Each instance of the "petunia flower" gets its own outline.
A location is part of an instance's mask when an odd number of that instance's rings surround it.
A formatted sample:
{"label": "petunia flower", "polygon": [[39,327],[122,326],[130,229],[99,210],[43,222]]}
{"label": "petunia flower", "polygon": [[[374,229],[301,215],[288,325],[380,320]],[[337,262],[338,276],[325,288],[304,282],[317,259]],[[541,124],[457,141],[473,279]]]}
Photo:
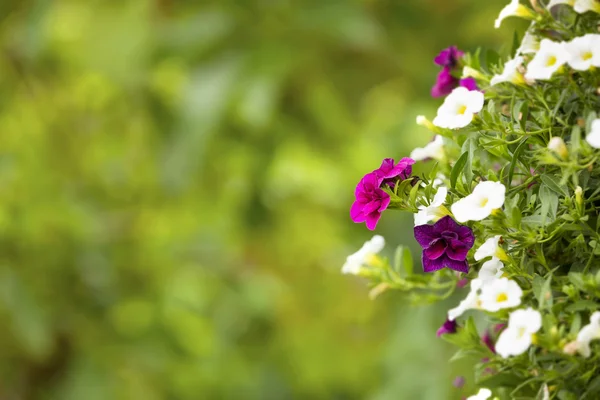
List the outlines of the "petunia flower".
{"label": "petunia flower", "polygon": [[485,388],[481,388],[478,393],[467,398],[467,400],[485,400],[489,399],[492,395],[492,393],[489,389]]}
{"label": "petunia flower", "polygon": [[484,310],[491,312],[495,312],[501,309],[516,307],[521,304],[522,290],[516,282],[507,278],[499,278],[493,280],[489,283],[482,286],[480,298],[481,302],[480,307]]}
{"label": "petunia flower", "polygon": [[494,75],[490,81],[490,85],[494,86],[494,85],[505,82],[509,82],[515,84],[520,84],[525,82],[522,74],[520,70],[524,61],[522,56],[516,56],[514,59],[507,61],[504,65],[503,73]]}
{"label": "petunia flower", "polygon": [[485,262],[482,266],[478,274],[478,278],[482,280],[486,284],[491,282],[501,277],[503,273],[504,264],[497,258],[493,257],[492,259]]}
{"label": "petunia flower", "polygon": [[352,205],[350,212],[353,222],[358,223],[366,222],[366,225],[369,230],[374,230],[381,216],[381,214],[388,206],[390,202],[390,195],[383,190],[379,188],[382,181],[375,173],[371,173],[364,176],[356,187],[355,194],[355,201]]}
{"label": "petunia flower", "polygon": [[422,148],[416,148],[410,153],[410,158],[416,161],[426,160],[429,159],[444,160],[445,158],[444,144],[443,137],[437,134],[432,141]]}
{"label": "petunia flower", "polygon": [[436,81],[434,85],[431,90],[431,96],[435,98],[445,96],[451,93],[453,89],[459,86],[459,79],[452,75],[450,67],[444,67],[437,76]]}
{"label": "petunia flower", "polygon": [[372,173],[376,175],[379,181],[379,185],[387,184],[393,187],[395,179],[399,178],[400,180],[404,180],[410,177],[412,173],[412,165],[416,162],[411,158],[405,157],[400,160],[396,165],[393,158],[388,158],[384,159],[380,167],[372,172]]}
{"label": "petunia flower", "polygon": [[443,50],[434,58],[434,62],[438,65],[444,67],[448,67],[452,68],[456,66],[459,58],[461,58],[464,54],[464,52],[460,50],[455,46],[451,46]]}
{"label": "petunia flower", "polygon": [[539,50],[540,44],[540,39],[535,36],[528,31],[526,31],[523,37],[520,45],[515,54],[528,54],[535,53]]}
{"label": "petunia flower", "polygon": [[448,189],[440,186],[429,206],[419,206],[419,211],[414,216],[414,220],[415,226],[424,225],[431,221],[435,221],[447,215],[448,215],[448,211],[443,205],[448,193]]}
{"label": "petunia flower", "polygon": [[461,78],[459,82],[459,86],[467,89],[470,90],[468,91],[479,90],[479,88],[477,84],[475,79],[472,77],[468,77],[464,78]]}
{"label": "petunia flower", "polygon": [[591,128],[590,132],[587,133],[586,138],[585,138],[588,144],[592,147],[598,149],[600,148],[600,119],[594,119],[591,124]]}
{"label": "petunia flower", "polygon": [[532,336],[541,328],[542,322],[541,314],[537,311],[529,308],[522,310],[516,310],[510,314],[507,328],[501,333],[495,347],[498,354],[504,358],[520,355],[526,351],[532,343]]}
{"label": "petunia flower", "polygon": [[590,318],[590,323],[582,328],[578,334],[576,344],[577,342],[577,350],[583,357],[587,358],[591,355],[590,342],[593,340],[600,338],[600,312],[597,311],[592,314]]}
{"label": "petunia flower", "polygon": [[417,241],[423,249],[422,260],[424,272],[432,272],[447,267],[453,270],[461,272],[468,272],[468,263],[466,259],[468,252],[474,244],[474,237],[471,228],[457,224],[450,216],[445,216],[438,221],[433,225],[422,225],[414,227],[414,233]]}
{"label": "petunia flower", "polygon": [[565,48],[569,56],[568,63],[574,70],[585,71],[589,69],[593,66],[600,66],[600,34],[588,34],[577,38],[576,38],[569,42],[565,43]]}
{"label": "petunia flower", "polygon": [[536,15],[532,10],[526,7],[519,3],[519,0],[511,0],[511,2],[502,9],[498,17],[495,21],[495,28],[499,28],[503,20],[508,17],[512,16],[516,16],[521,17],[527,19],[534,19]]}
{"label": "petunia flower", "polygon": [[561,137],[555,136],[553,137],[552,137],[548,143],[548,149],[554,152],[560,157],[564,159],[568,158],[568,150],[563,139]]}
{"label": "petunia flower", "polygon": [[438,329],[436,333],[437,337],[439,337],[445,334],[451,334],[456,333],[457,329],[457,325],[456,321],[447,319],[442,326]]}
{"label": "petunia flower", "polygon": [[437,115],[433,121],[433,124],[439,127],[451,129],[464,127],[470,124],[475,114],[479,112],[483,108],[484,100],[484,96],[481,92],[473,90],[471,91],[463,87],[458,87],[451,92],[445,99],[443,104],[438,109]]}
{"label": "petunia flower", "polygon": [[542,39],[540,43],[540,48],[533,58],[529,63],[524,77],[528,80],[549,80],[557,70],[569,60],[570,56],[565,48],[565,44],[562,42],[554,42],[548,39]]}
{"label": "petunia flower", "polygon": [[596,0],[575,0],[573,6],[574,10],[578,13],[584,13],[590,11],[597,12],[595,13],[600,13],[600,3]]}
{"label": "petunia flower", "polygon": [[493,210],[501,208],[504,203],[506,188],[501,182],[486,181],[478,184],[470,195],[458,201],[451,206],[451,210],[458,222],[475,221],[479,221],[489,216]]}
{"label": "petunia flower", "polygon": [[481,289],[483,286],[483,280],[476,278],[471,281],[470,291],[466,298],[461,301],[458,306],[448,311],[448,320],[454,320],[460,316],[468,310],[473,309],[478,309],[480,305],[480,299],[479,297]]}
{"label": "petunia flower", "polygon": [[378,254],[385,246],[385,241],[383,237],[379,235],[375,235],[373,238],[366,242],[364,244],[357,252],[348,256],[345,263],[342,268],[342,274],[351,274],[358,275],[363,266],[367,265],[372,262],[374,256]]}
{"label": "petunia flower", "polygon": [[486,240],[477,250],[474,255],[475,260],[478,261],[488,257],[495,257],[499,259],[506,259],[507,257],[505,251],[499,246],[499,242],[501,237],[499,234]]}

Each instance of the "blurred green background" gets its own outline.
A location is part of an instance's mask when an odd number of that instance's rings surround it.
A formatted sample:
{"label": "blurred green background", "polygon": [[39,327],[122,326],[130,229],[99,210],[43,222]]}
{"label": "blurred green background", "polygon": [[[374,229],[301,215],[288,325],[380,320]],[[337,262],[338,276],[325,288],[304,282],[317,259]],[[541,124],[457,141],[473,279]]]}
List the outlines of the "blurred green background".
{"label": "blurred green background", "polygon": [[[416,114],[433,115],[441,100],[428,97],[438,71],[432,60],[439,50],[453,44],[470,51],[481,45],[496,48],[512,39],[513,20],[495,32],[492,23],[507,0],[202,0],[54,0],[2,0],[0,10],[0,399],[433,399],[459,398],[471,391],[452,388],[453,378],[470,370],[447,362],[454,348],[434,336],[450,304],[412,309],[401,295],[388,293],[371,302],[365,282],[339,273],[345,257],[373,235],[362,225],[353,225],[348,214],[359,177],[377,167],[383,157],[401,157],[430,140],[432,135],[414,123]],[[388,256],[399,243],[413,245],[411,216],[389,211],[377,228],[388,240]]]}

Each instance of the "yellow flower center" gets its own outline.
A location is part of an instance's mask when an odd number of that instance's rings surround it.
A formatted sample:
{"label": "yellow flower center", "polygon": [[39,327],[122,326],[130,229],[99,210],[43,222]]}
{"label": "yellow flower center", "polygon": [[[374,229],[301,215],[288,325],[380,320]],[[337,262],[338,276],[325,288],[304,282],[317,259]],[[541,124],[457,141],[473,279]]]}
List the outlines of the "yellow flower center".
{"label": "yellow flower center", "polygon": [[554,56],[549,56],[546,62],[546,66],[549,67],[553,66],[557,62],[557,58]]}
{"label": "yellow flower center", "polygon": [[485,207],[489,201],[489,199],[488,198],[485,198],[481,199],[480,203],[480,207]]}
{"label": "yellow flower center", "polygon": [[459,107],[457,113],[461,115],[464,115],[465,111],[466,113],[467,107],[468,106],[463,105]]}
{"label": "yellow flower center", "polygon": [[592,53],[588,51],[588,52],[583,53],[581,57],[582,57],[582,59],[586,61],[592,58],[593,56],[593,54]]}
{"label": "yellow flower center", "polygon": [[508,300],[508,297],[506,293],[501,293],[497,295],[496,302],[500,303]]}

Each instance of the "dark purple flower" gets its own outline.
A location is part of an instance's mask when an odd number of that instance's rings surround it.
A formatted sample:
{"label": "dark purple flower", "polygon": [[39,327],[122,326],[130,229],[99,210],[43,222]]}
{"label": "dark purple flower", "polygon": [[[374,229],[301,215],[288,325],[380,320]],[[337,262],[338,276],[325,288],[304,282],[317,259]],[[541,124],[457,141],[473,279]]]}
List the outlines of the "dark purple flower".
{"label": "dark purple flower", "polygon": [[457,328],[457,324],[455,320],[451,321],[452,320],[446,320],[442,326],[438,329],[436,334],[438,338],[439,337],[444,334],[451,334],[456,333]]}
{"label": "dark purple flower", "polygon": [[434,62],[438,65],[444,67],[455,67],[457,63],[459,58],[460,58],[464,55],[463,51],[458,50],[456,46],[452,46],[443,50],[434,58]]}
{"label": "dark purple flower", "polygon": [[495,354],[496,353],[495,349],[495,345],[489,332],[490,331],[486,331],[484,335],[482,337],[482,342],[488,347],[491,352]]}
{"label": "dark purple flower", "polygon": [[462,376],[458,376],[454,379],[453,384],[453,386],[457,388],[462,388],[465,384],[466,381],[464,377]]}
{"label": "dark purple flower", "polygon": [[465,78],[459,80],[459,86],[467,88],[470,91],[475,90],[479,90],[479,89],[476,82],[474,78],[470,77]]}
{"label": "dark purple flower", "polygon": [[451,93],[455,88],[459,86],[459,79],[452,76],[451,72],[450,67],[444,67],[440,72],[437,77],[436,83],[431,90],[431,97],[442,97],[447,95]]}
{"label": "dark purple flower", "polygon": [[404,180],[410,177],[412,173],[412,166],[416,160],[406,157],[400,160],[397,164],[394,164],[394,159],[390,158],[384,159],[380,167],[373,172],[378,178],[380,186],[383,183],[387,184],[392,187],[395,185],[394,179],[398,178]]}
{"label": "dark purple flower", "polygon": [[381,214],[388,206],[390,202],[390,195],[379,187],[381,182],[375,173],[371,173],[364,176],[356,187],[355,194],[355,201],[352,205],[350,212],[352,220],[356,223],[366,222],[366,225],[369,230],[374,230],[381,216]]}
{"label": "dark purple flower", "polygon": [[474,236],[471,228],[457,224],[450,216],[445,216],[439,220],[433,225],[422,225],[414,227],[414,232],[415,238],[423,249],[422,257],[422,261],[424,272],[432,272],[447,267],[453,270],[468,273],[467,253],[474,243]]}

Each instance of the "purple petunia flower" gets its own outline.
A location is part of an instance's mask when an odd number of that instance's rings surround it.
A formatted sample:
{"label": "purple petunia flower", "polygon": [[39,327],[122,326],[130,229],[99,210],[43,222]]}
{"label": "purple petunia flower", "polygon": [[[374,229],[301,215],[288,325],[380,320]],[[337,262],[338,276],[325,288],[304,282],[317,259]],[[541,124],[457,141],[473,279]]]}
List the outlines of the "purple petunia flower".
{"label": "purple petunia flower", "polygon": [[474,90],[479,90],[479,88],[474,78],[470,77],[465,78],[459,80],[459,86],[464,87],[471,91]]}
{"label": "purple petunia flower", "polygon": [[412,165],[416,162],[413,159],[406,157],[400,160],[397,164],[394,164],[394,159],[390,158],[384,159],[380,167],[373,172],[379,179],[379,184],[385,183],[392,187],[394,186],[394,179],[400,178],[400,180],[404,180],[410,177],[412,173]]}
{"label": "purple petunia flower", "polygon": [[350,213],[352,220],[356,223],[366,222],[366,225],[369,230],[374,230],[381,216],[381,214],[388,206],[390,202],[390,195],[379,187],[382,181],[376,173],[371,173],[364,176],[356,187],[355,194],[356,199],[351,208]]}
{"label": "purple petunia flower", "polygon": [[431,90],[431,97],[442,97],[447,95],[451,93],[453,89],[459,86],[459,79],[452,76],[451,72],[450,67],[444,67],[440,72],[437,77],[436,83]]}
{"label": "purple petunia flower", "polygon": [[457,324],[456,320],[446,320],[442,326],[438,329],[436,333],[437,337],[439,337],[444,334],[451,334],[456,333],[457,328]]}
{"label": "purple petunia flower", "polygon": [[468,273],[467,253],[474,243],[474,236],[471,228],[457,224],[450,216],[445,216],[439,220],[433,225],[422,225],[414,227],[414,232],[415,238],[423,249],[422,257],[422,261],[424,272],[432,272],[447,267],[453,270]]}
{"label": "purple petunia flower", "polygon": [[496,354],[495,345],[489,332],[490,331],[486,331],[484,335],[481,337],[482,341],[488,348],[492,353]]}
{"label": "purple petunia flower", "polygon": [[434,58],[434,62],[438,65],[444,67],[451,67],[451,68],[455,67],[457,63],[459,58],[461,58],[464,54],[464,52],[459,50],[456,46],[452,46],[443,50]]}

